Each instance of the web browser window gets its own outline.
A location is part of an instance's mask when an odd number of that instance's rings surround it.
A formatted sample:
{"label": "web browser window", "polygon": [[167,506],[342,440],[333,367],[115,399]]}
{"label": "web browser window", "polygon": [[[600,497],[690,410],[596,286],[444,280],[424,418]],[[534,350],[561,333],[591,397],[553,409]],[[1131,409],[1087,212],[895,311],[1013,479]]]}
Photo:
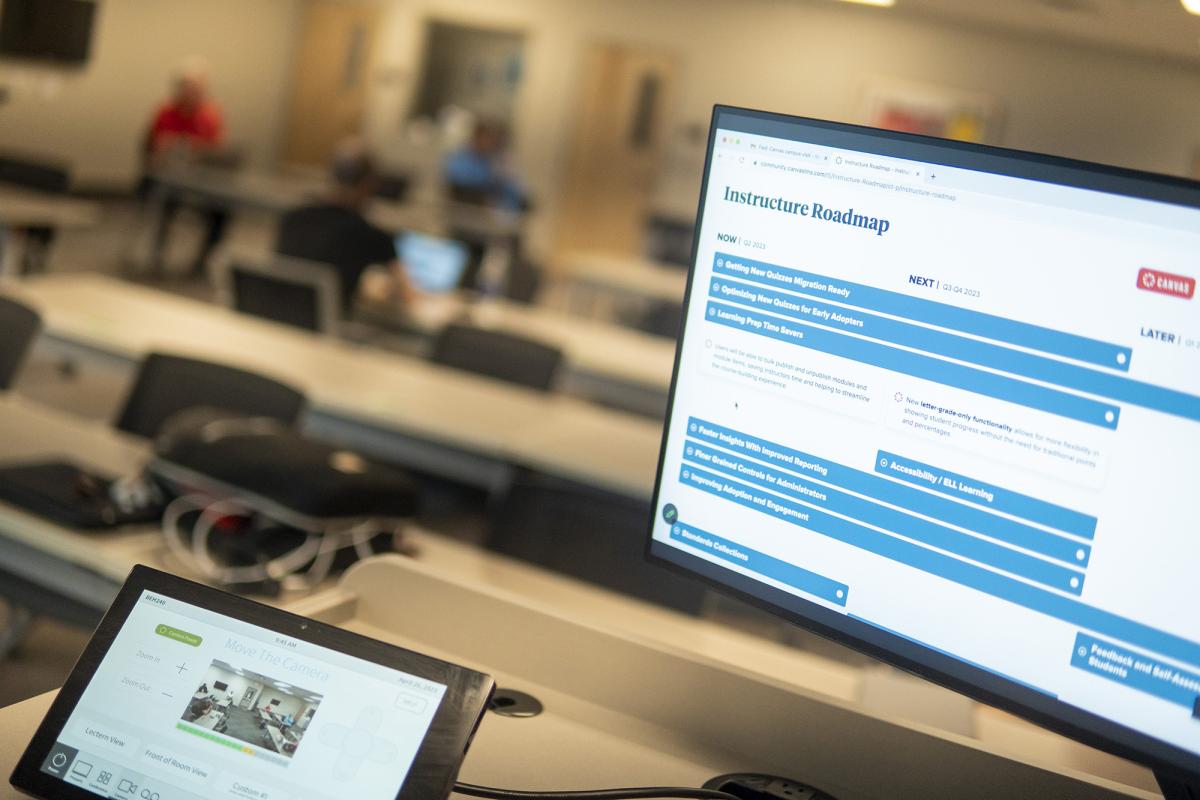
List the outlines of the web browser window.
{"label": "web browser window", "polygon": [[42,766],[43,771],[104,797],[125,800],[195,800],[216,798],[333,800],[350,796],[371,800],[397,796],[446,690],[446,686],[306,642],[147,591],[139,598]]}
{"label": "web browser window", "polygon": [[1194,286],[1200,267],[1200,212],[1183,206],[803,141],[717,127],[698,235],[698,250],[659,491],[654,542],[718,566],[728,583],[736,576],[803,600],[886,631],[1188,750],[1200,754],[1200,622],[1195,595],[1200,538],[1195,507],[1200,470],[1200,312]]}

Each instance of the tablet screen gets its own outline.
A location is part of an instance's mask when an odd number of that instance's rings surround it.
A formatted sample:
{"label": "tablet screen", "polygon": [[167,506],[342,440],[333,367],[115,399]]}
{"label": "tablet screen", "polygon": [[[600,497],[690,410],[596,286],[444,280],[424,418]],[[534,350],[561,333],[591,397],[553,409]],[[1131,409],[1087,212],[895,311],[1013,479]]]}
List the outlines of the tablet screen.
{"label": "tablet screen", "polygon": [[41,764],[41,771],[102,797],[124,800],[197,800],[216,798],[267,800],[286,798],[390,800],[398,795],[447,690],[445,685],[280,633],[148,590],[143,590]]}
{"label": "tablet screen", "polygon": [[466,266],[469,254],[466,246],[460,242],[419,233],[408,232],[398,236],[396,240],[397,254],[414,286],[427,293],[445,293],[456,289]]}

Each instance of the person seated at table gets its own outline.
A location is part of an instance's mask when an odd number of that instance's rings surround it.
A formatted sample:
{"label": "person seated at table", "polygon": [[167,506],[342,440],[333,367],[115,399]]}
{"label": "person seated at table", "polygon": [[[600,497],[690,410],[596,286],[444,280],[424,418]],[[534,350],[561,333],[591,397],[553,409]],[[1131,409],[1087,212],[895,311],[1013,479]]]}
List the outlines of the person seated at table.
{"label": "person seated at table", "polygon": [[[147,132],[143,150],[145,170],[141,191],[147,196],[154,187],[154,171],[182,163],[196,162],[220,151],[223,144],[224,122],[220,106],[210,97],[207,62],[199,58],[193,57],[184,61],[173,74],[171,95],[156,111]],[[204,217],[206,228],[205,236],[191,269],[192,276],[202,276],[205,272],[208,259],[223,237],[229,218],[227,210],[214,206],[198,206],[194,209]],[[170,227],[181,205],[179,197],[169,191],[162,199],[161,212],[154,238],[151,262],[154,270],[160,271]]]}
{"label": "person seated at table", "polygon": [[[527,211],[530,206],[528,195],[511,168],[508,152],[508,131],[502,123],[480,118],[476,123],[470,139],[465,146],[447,156],[443,164],[443,176],[451,200],[460,203],[511,212]],[[470,257],[460,285],[466,288],[478,288],[485,254],[490,245],[500,244],[497,237],[479,234],[472,225],[456,221],[453,211],[450,215],[449,236],[468,245]],[[521,247],[520,237],[514,234],[507,243],[512,259],[519,260]]]}
{"label": "person seated at table", "polygon": [[444,178],[452,200],[514,211],[526,210],[529,204],[526,192],[511,170],[508,155],[508,136],[506,127],[498,122],[482,119],[476,122],[471,138],[465,146],[447,156],[443,165]]}
{"label": "person seated at table", "polygon": [[394,236],[373,225],[364,217],[364,210],[373,196],[379,180],[379,174],[373,157],[360,138],[343,141],[336,150],[330,169],[333,187],[326,199],[290,211],[281,219],[276,247],[279,255],[330,265],[338,274],[344,312],[348,313],[360,291],[364,273],[372,266],[384,266],[386,278],[373,284],[371,294],[378,300],[391,299],[406,307],[415,302],[415,293],[397,257]]}
{"label": "person seated at table", "polygon": [[193,721],[208,714],[213,705],[210,693],[206,683],[202,683],[195,691],[183,718],[186,721]]}

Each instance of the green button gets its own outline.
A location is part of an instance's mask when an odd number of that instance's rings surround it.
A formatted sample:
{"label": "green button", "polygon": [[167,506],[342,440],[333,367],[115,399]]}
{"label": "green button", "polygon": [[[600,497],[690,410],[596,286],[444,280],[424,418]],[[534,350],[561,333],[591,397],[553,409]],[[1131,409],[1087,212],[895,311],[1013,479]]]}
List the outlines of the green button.
{"label": "green button", "polygon": [[202,637],[194,634],[165,625],[160,624],[156,628],[155,632],[159,635],[197,648],[202,642]]}

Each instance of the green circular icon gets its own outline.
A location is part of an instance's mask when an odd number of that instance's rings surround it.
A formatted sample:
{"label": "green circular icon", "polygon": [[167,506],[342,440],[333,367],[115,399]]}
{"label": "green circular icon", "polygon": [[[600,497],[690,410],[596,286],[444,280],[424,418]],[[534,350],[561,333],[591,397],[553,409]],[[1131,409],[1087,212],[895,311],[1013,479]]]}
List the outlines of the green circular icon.
{"label": "green circular icon", "polygon": [[663,513],[663,519],[669,524],[673,524],[678,518],[678,509],[672,504],[666,504],[663,508],[662,515]]}

